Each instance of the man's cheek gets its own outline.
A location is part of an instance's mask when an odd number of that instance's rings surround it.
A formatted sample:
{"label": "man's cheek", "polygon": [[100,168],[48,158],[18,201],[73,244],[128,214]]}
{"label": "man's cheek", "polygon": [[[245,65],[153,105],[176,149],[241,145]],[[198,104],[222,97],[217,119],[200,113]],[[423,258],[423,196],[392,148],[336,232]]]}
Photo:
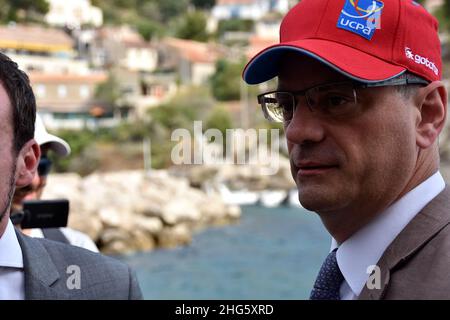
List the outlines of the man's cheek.
{"label": "man's cheek", "polygon": [[290,155],[294,146],[294,144],[289,142],[288,140],[287,142],[287,146],[289,154]]}

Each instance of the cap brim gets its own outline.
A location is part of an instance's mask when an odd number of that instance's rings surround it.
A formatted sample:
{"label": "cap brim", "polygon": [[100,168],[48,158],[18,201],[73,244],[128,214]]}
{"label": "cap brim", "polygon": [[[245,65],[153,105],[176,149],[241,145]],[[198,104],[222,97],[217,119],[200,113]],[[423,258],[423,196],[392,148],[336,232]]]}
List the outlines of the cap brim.
{"label": "cap brim", "polygon": [[306,39],[297,41],[278,44],[267,48],[258,53],[245,67],[243,73],[243,80],[249,84],[256,84],[264,82],[278,76],[278,71],[281,59],[286,51],[293,51],[316,59],[348,77],[355,80],[368,83],[387,80],[395,77],[405,72],[405,68],[387,62],[351,47],[338,43],[330,41],[318,39]]}
{"label": "cap brim", "polygon": [[47,135],[43,141],[38,142],[40,146],[47,145],[48,145],[50,150],[52,150],[57,154],[60,156],[64,157],[70,154],[71,150],[71,149],[68,143],[62,139],[58,137],[51,134],[47,134]]}

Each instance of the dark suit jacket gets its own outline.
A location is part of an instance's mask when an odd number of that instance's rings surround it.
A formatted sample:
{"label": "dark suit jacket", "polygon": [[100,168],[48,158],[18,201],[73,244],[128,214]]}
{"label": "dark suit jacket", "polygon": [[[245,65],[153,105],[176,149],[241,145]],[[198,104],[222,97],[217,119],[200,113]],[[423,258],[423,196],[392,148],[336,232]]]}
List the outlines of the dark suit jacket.
{"label": "dark suit jacket", "polygon": [[358,299],[450,299],[450,186],[447,187],[419,213],[411,221],[389,246],[377,264],[380,269],[381,277],[381,289],[369,289],[366,284]]}
{"label": "dark suit jacket", "polygon": [[[24,264],[25,286],[25,299],[142,299],[141,292],[135,276],[127,265],[117,260],[77,247],[45,239],[30,238],[18,231],[16,232],[22,251]],[[79,281],[75,280],[79,274]]]}

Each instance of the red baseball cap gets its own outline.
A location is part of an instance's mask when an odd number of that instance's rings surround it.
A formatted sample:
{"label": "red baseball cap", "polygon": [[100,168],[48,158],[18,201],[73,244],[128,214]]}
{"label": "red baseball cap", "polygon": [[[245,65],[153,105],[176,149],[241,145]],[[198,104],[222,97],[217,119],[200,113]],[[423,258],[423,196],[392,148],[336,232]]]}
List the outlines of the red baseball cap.
{"label": "red baseball cap", "polygon": [[303,0],[288,12],[281,23],[280,32],[280,43],[264,49],[251,59],[243,71],[243,80],[249,84],[257,84],[269,80],[278,75],[279,63],[286,51],[294,51],[314,58],[352,79],[364,82],[378,82],[394,78],[407,70],[429,81],[441,80],[442,74],[441,47],[438,35],[438,21],[419,4],[412,0]]}

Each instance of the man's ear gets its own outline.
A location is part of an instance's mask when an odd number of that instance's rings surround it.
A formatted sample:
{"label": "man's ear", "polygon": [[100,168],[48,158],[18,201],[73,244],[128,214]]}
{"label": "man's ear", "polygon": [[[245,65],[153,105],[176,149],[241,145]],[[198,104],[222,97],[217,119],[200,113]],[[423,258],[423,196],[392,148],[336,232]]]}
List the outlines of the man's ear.
{"label": "man's ear", "polygon": [[40,148],[36,141],[32,139],[25,144],[20,151],[17,158],[16,177],[16,187],[23,187],[31,184],[32,180],[36,173],[41,153]]}
{"label": "man's ear", "polygon": [[419,117],[417,118],[416,129],[416,142],[418,147],[425,149],[434,144],[443,128],[445,124],[447,113],[447,90],[441,81],[436,81],[431,83],[427,86],[420,89],[419,94],[415,97],[419,112]]}

